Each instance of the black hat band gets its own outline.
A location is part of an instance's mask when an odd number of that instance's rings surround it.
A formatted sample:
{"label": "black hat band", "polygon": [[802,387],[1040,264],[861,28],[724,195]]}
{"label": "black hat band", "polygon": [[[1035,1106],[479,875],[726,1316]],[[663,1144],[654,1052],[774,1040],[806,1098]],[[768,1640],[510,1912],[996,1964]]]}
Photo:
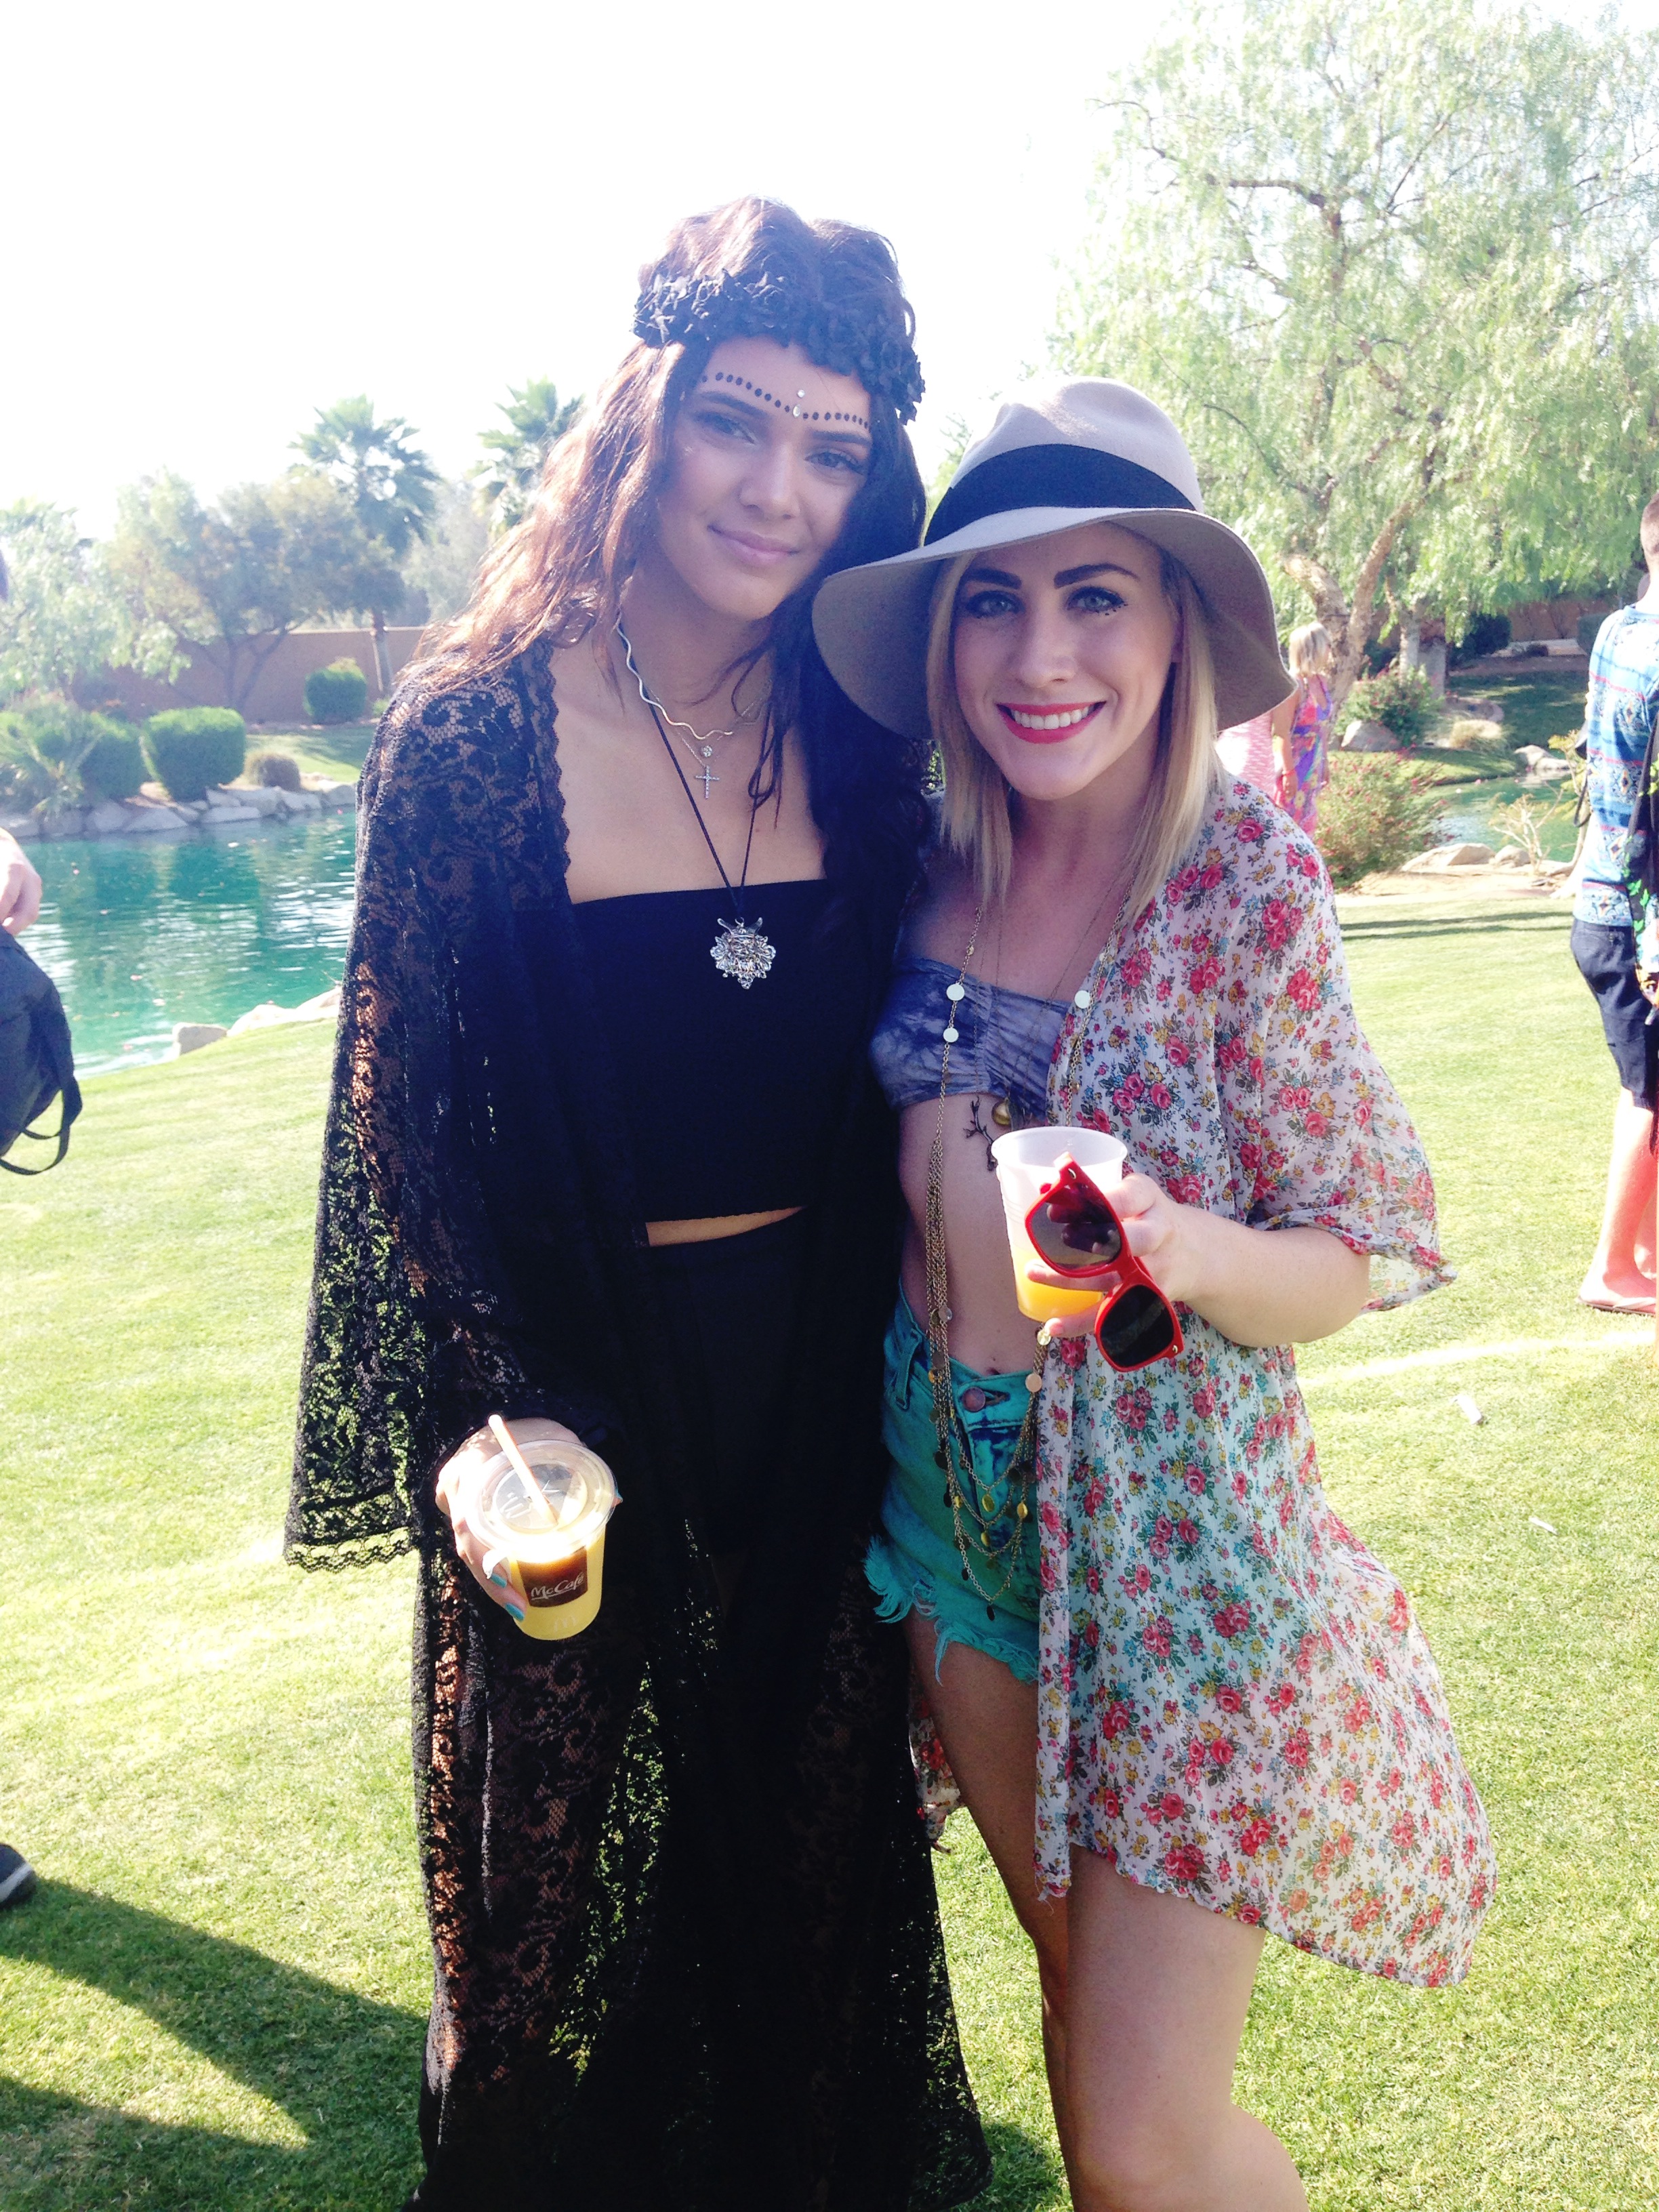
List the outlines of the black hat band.
{"label": "black hat band", "polygon": [[1195,510],[1193,501],[1165,478],[1139,465],[1096,448],[1061,443],[1043,443],[994,455],[958,478],[942,499],[928,526],[924,542],[932,544],[988,516],[1034,508],[1152,508]]}

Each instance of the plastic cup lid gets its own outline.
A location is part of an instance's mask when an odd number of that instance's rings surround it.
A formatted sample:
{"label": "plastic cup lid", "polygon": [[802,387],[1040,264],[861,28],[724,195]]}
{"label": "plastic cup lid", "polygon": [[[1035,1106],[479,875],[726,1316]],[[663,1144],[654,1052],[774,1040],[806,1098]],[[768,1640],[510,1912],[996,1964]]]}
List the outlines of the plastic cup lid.
{"label": "plastic cup lid", "polygon": [[480,1469],[469,1516],[489,1540],[518,1556],[545,1551],[549,1556],[567,1557],[591,1544],[609,1519],[617,1498],[614,1480],[606,1464],[583,1447],[556,1440],[536,1440],[521,1443],[520,1451],[536,1479],[540,1502],[528,1494],[522,1478],[504,1454],[495,1454]]}

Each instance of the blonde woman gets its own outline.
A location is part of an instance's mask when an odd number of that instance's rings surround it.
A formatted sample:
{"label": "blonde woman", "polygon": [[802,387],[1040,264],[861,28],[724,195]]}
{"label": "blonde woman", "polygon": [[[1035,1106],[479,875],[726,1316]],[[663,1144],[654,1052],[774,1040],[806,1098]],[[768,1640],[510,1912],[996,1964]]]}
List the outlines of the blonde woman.
{"label": "blonde woman", "polygon": [[[1272,707],[1286,687],[1265,578],[1243,541],[1204,515],[1187,448],[1162,410],[1123,385],[1080,379],[1021,391],[963,462],[921,550],[829,579],[814,609],[820,644],[842,686],[890,728],[935,733],[947,769],[942,841],[905,938],[872,1054],[901,1120],[901,1171],[911,1213],[886,1361],[887,1496],[866,1568],[884,1613],[902,1617],[949,1763],[1039,1957],[1049,2081],[1074,2205],[1091,2212],[1290,2212],[1307,2201],[1284,2147],[1231,2100],[1234,2062],[1267,1935],[1352,1967],[1425,1985],[1461,1977],[1493,1880],[1486,1825],[1407,1595],[1324,1503],[1291,1346],[1443,1279],[1427,1165],[1405,1112],[1355,1024],[1327,878],[1308,839],[1261,795],[1220,777],[1213,732]],[[1101,1226],[1125,1240],[1180,1337],[1130,1347],[1101,1308],[1071,1336],[1021,1316],[988,1146],[1001,1129],[1036,1121],[1112,1133],[1128,1152]]]}
{"label": "blonde woman", "polygon": [[1296,690],[1273,711],[1271,727],[1275,767],[1274,798],[1310,837],[1316,836],[1318,796],[1330,780],[1327,742],[1334,708],[1327,680],[1334,662],[1334,649],[1327,629],[1316,622],[1291,631],[1287,647]]}

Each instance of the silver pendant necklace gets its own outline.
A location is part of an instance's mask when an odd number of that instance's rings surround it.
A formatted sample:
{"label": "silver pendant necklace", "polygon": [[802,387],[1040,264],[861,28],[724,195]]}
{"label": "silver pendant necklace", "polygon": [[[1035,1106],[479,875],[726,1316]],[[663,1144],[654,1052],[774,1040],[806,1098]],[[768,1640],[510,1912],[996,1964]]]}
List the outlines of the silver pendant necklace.
{"label": "silver pendant necklace", "polygon": [[750,822],[739,882],[733,886],[674,750],[660,709],[646,689],[633,663],[631,649],[618,618],[617,628],[628,653],[628,665],[640,684],[641,695],[653,720],[734,909],[735,919],[720,921],[710,955],[719,973],[734,980],[745,992],[771,972],[777,951],[759,928],[763,917],[757,915],[752,926],[746,920],[744,898],[760,799],[751,796]]}

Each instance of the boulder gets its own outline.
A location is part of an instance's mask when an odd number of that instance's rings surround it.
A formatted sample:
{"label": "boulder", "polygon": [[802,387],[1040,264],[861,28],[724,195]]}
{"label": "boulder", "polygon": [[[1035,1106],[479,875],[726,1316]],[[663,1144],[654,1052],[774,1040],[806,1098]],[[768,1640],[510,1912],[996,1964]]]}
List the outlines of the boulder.
{"label": "boulder", "polygon": [[1504,720],[1504,712],[1502,703],[1495,700],[1454,694],[1449,696],[1448,704],[1459,716],[1485,720],[1501,726]]}
{"label": "boulder", "polygon": [[41,822],[40,833],[46,840],[54,842],[82,837],[86,833],[86,816],[83,809],[66,808],[46,816]]}
{"label": "boulder", "polygon": [[173,805],[147,805],[127,806],[121,834],[131,836],[181,830],[191,826],[190,818]]}
{"label": "boulder", "polygon": [[1496,866],[1510,868],[1522,868],[1529,865],[1528,854],[1519,846],[1508,846],[1501,849],[1496,854],[1493,863]]}
{"label": "boulder", "polygon": [[337,781],[324,784],[315,793],[326,811],[356,811],[357,801],[357,792],[356,783]]}
{"label": "boulder", "polygon": [[223,1039],[230,1033],[222,1024],[185,1023],[173,1025],[172,1057],[179,1057]]}
{"label": "boulder", "polygon": [[37,839],[41,834],[40,825],[31,813],[0,813],[0,830],[8,832],[19,844]]}
{"label": "boulder", "polygon": [[1440,872],[1456,868],[1484,866],[1492,863],[1495,857],[1492,848],[1482,843],[1461,842],[1432,848],[1415,856],[1403,864],[1401,872]]}
{"label": "boulder", "polygon": [[303,790],[296,792],[277,789],[273,795],[280,804],[275,811],[282,817],[289,818],[319,813],[323,809],[324,802],[321,795],[314,792]]}
{"label": "boulder", "polygon": [[1522,769],[1521,781],[1535,784],[1560,781],[1571,774],[1571,765],[1565,758],[1547,748],[1534,744],[1516,748],[1515,757]]}
{"label": "boulder", "polygon": [[1401,750],[1398,738],[1382,724],[1370,720],[1360,720],[1350,725],[1343,738],[1341,749],[1358,753],[1397,753]]}
{"label": "boulder", "polygon": [[130,810],[119,801],[105,801],[89,809],[88,819],[88,830],[93,834],[101,836],[114,834],[125,828]]}
{"label": "boulder", "polygon": [[337,1018],[340,1001],[340,986],[336,986],[294,1008],[284,1008],[272,1002],[264,1002],[241,1016],[231,1026],[229,1034],[234,1036],[272,1026]]}
{"label": "boulder", "polygon": [[280,818],[283,811],[282,804],[284,795],[279,788],[258,786],[234,787],[234,796],[244,805],[252,805],[262,818]]}
{"label": "boulder", "polygon": [[262,818],[258,809],[251,805],[224,805],[210,802],[202,819],[207,826],[216,827],[257,821]]}

